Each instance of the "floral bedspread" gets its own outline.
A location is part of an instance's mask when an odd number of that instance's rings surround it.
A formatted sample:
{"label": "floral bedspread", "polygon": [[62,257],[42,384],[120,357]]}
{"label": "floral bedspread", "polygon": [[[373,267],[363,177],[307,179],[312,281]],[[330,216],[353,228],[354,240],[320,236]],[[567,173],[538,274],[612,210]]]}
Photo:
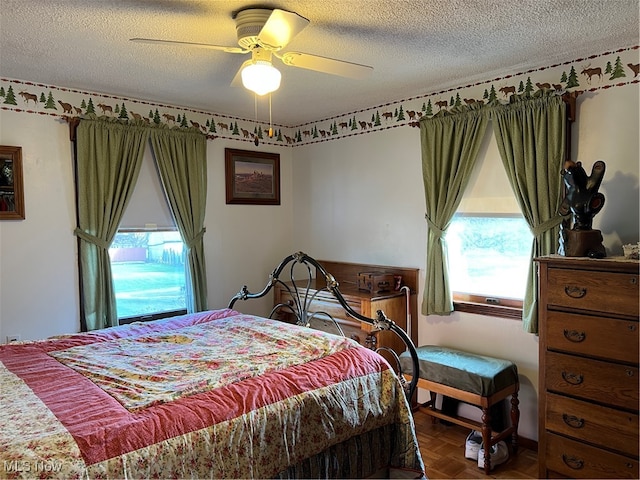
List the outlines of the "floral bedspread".
{"label": "floral bedspread", "polygon": [[215,330],[208,324],[195,325],[168,332],[159,332],[75,347],[49,353],[62,363],[84,375],[130,410],[140,409],[206,391],[262,374],[315,360],[356,345],[355,341],[342,337],[325,335],[318,331],[250,315],[239,315],[217,320]]}
{"label": "floral bedspread", "polygon": [[362,434],[381,428],[394,434],[386,441],[389,457],[376,459],[383,465],[402,469],[419,477],[424,472],[410,411],[397,377],[380,356],[345,339],[226,310],[220,310],[38,342],[0,346],[0,410],[4,421],[0,433],[0,478],[271,478],[285,469]]}

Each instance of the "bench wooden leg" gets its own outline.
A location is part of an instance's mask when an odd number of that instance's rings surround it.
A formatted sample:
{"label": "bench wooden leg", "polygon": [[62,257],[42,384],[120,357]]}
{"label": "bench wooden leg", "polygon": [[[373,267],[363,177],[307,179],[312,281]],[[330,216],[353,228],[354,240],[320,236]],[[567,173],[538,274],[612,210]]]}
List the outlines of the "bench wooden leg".
{"label": "bench wooden leg", "polygon": [[491,438],[492,434],[491,425],[491,417],[489,408],[482,408],[482,414],[481,418],[482,426],[482,433],[484,453],[484,471],[487,476],[490,473],[491,467]]}
{"label": "bench wooden leg", "polygon": [[519,402],[518,393],[517,391],[512,394],[511,399],[511,407],[510,414],[511,424],[513,429],[512,438],[512,444],[513,454],[517,453],[518,447],[518,429],[520,413],[519,410]]}

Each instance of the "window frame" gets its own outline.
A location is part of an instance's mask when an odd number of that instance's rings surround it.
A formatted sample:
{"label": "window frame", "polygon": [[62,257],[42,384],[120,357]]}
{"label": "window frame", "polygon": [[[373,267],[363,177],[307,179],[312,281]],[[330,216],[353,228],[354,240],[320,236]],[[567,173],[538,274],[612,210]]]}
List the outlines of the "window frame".
{"label": "window frame", "polygon": [[[137,315],[122,317],[118,315],[118,322],[120,325],[129,324],[136,322],[146,322],[187,314],[186,306],[184,309],[180,309],[141,315]],[[117,230],[116,235],[120,233],[143,233],[166,232],[177,232],[182,237],[177,227],[154,227],[153,228],[145,227],[136,228],[132,227],[124,227]],[[185,281],[187,274],[185,269]]]}
{"label": "window frame", "polygon": [[494,296],[489,297],[458,292],[453,292],[453,299],[454,311],[476,314],[495,317],[518,320],[522,320],[523,300],[512,299]]}

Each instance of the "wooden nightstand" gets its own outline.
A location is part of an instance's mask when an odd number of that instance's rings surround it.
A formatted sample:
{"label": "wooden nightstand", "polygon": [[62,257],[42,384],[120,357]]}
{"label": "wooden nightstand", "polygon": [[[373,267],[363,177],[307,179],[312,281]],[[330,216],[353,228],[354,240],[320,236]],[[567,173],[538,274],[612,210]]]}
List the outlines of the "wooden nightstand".
{"label": "wooden nightstand", "polygon": [[[371,318],[375,318],[377,310],[383,310],[386,316],[406,331],[407,307],[406,294],[402,291],[397,291],[392,288],[388,291],[379,293],[360,290],[357,284],[358,274],[362,272],[382,271],[402,276],[403,285],[409,286],[411,293],[409,305],[412,322],[410,332],[413,342],[417,342],[417,302],[416,297],[419,269],[400,267],[360,264],[319,260],[320,264],[338,280],[340,290],[348,304],[358,313]],[[317,291],[326,286],[323,278],[316,280],[315,291],[312,287],[310,294],[318,293],[310,307],[311,312],[325,312],[334,317],[347,337],[351,338],[368,347],[390,347],[399,355],[405,348],[401,340],[390,332],[379,332],[376,344],[371,334],[372,326],[348,316],[335,298],[327,291]],[[277,284],[274,287],[274,305],[291,303],[292,298],[285,285]],[[293,317],[282,308],[276,314],[277,319],[294,322]]]}

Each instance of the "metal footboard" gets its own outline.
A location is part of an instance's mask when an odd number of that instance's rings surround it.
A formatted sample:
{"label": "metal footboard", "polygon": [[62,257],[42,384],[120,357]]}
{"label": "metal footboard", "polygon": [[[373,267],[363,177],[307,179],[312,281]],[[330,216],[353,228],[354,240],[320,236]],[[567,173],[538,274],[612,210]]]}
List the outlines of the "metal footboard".
{"label": "metal footboard", "polygon": [[[335,329],[335,333],[345,336],[339,324],[329,313],[321,311],[311,311],[311,306],[320,291],[328,291],[339,303],[349,316],[373,326],[376,331],[390,331],[396,334],[404,343],[411,356],[413,367],[411,372],[402,372],[398,354],[391,349],[382,347],[374,350],[379,351],[383,350],[391,355],[396,361],[396,368],[408,399],[413,397],[419,377],[419,362],[415,347],[412,341],[405,331],[385,315],[382,310],[378,310],[374,319],[362,315],[355,311],[347,302],[340,291],[338,282],[318,261],[302,252],[296,252],[282,260],[269,276],[269,280],[263,290],[257,293],[251,293],[246,285],[230,300],[228,307],[233,308],[237,301],[261,298],[268,294],[275,285],[280,284],[285,288],[292,300],[291,303],[281,303],[274,306],[269,315],[269,319],[282,309],[295,316],[296,324],[313,328],[316,322],[328,323]],[[317,282],[313,275],[314,267],[317,279],[324,277],[326,286],[320,289],[316,288]],[[406,373],[412,377],[410,382],[406,382],[403,373]],[[296,272],[303,271],[303,279],[296,278]]]}

